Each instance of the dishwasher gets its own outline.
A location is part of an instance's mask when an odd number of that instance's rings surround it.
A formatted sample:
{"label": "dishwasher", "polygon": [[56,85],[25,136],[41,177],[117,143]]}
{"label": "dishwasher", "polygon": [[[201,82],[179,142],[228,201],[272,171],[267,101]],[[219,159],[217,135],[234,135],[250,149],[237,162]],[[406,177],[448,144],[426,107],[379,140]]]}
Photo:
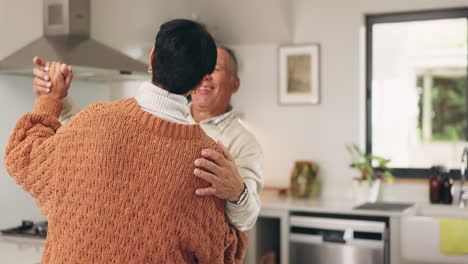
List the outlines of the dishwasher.
{"label": "dishwasher", "polygon": [[313,216],[302,216],[292,215],[290,218],[290,263],[298,264],[389,264],[388,249],[388,226],[385,218],[378,220],[353,219],[345,218]]}

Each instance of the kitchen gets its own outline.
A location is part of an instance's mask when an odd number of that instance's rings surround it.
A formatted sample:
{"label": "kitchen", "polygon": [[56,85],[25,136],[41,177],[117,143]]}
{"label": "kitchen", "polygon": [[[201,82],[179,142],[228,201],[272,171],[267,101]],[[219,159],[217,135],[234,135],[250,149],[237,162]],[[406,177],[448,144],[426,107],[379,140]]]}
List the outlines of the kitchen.
{"label": "kitchen", "polygon": [[[379,2],[367,0],[350,3],[343,1],[309,1],[303,0],[285,1],[225,2],[204,0],[196,4],[188,1],[133,1],[131,5],[127,1],[91,0],[91,38],[144,62],[153,42],[153,37],[158,25],[171,18],[182,17],[198,20],[207,24],[220,40],[234,48],[240,60],[241,89],[233,98],[233,105],[245,123],[256,135],[263,148],[265,185],[283,188],[289,186],[291,172],[296,160],[312,160],[320,165],[321,198],[332,201],[344,201],[352,199],[351,180],[356,171],[348,167],[350,160],[344,144],[357,143],[364,146],[366,125],[365,110],[365,15],[409,11],[466,7],[468,1],[405,1]],[[278,46],[290,43],[320,43],[320,104],[288,106],[278,104],[278,71],[277,62]],[[0,0],[0,11],[2,41],[0,48],[0,60],[43,34],[41,1],[20,0],[16,1]],[[9,134],[20,115],[29,110],[35,98],[31,88],[32,77],[0,75],[1,103],[0,119],[5,123],[0,130],[0,149],[4,150]],[[0,229],[16,226],[23,220],[40,221],[44,220],[33,200],[8,177],[4,168],[0,165]],[[95,101],[108,101],[134,95],[139,82],[134,80],[116,81],[76,81],[69,91],[81,108]],[[429,212],[427,181],[397,180],[394,185],[382,184],[381,200],[386,201],[422,204],[420,211],[445,217],[458,216],[458,210],[442,207],[441,212]],[[266,194],[263,215],[274,215],[273,219],[289,219],[288,211],[274,211],[276,198],[269,200]],[[307,205],[286,202],[279,206],[303,209]],[[289,241],[283,237],[279,243],[288,247]],[[393,249],[405,242],[398,243],[393,240]],[[390,263],[408,263],[401,259]],[[287,263],[283,253],[280,263]],[[459,217],[467,218],[462,211]]]}

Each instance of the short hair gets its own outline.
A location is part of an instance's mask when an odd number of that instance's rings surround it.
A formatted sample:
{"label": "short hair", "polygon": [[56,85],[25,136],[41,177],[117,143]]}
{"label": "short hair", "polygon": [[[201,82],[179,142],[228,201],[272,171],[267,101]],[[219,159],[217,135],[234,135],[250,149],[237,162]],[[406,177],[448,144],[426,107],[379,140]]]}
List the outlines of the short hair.
{"label": "short hair", "polygon": [[223,50],[227,52],[231,60],[233,68],[232,71],[232,75],[233,77],[237,77],[238,75],[238,61],[234,51],[230,48],[221,44],[218,44],[217,47],[218,48]]}
{"label": "short hair", "polygon": [[178,94],[184,94],[188,92],[201,82],[202,78],[207,74],[212,73],[216,64],[217,54],[215,42],[212,37],[204,27],[199,23],[184,19],[176,19],[164,23],[160,28],[155,40],[155,50],[151,65],[153,70],[152,77],[153,83],[160,85],[166,90],[171,93]]}

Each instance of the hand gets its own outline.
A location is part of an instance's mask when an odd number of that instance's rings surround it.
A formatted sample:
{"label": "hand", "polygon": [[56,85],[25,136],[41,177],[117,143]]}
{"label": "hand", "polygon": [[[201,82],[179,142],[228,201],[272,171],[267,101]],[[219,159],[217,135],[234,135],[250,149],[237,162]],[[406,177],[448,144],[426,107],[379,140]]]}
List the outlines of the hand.
{"label": "hand", "polygon": [[214,195],[219,198],[234,201],[238,201],[244,189],[244,184],[237,169],[235,162],[233,158],[227,149],[222,143],[218,141],[218,145],[222,148],[223,152],[222,154],[212,149],[206,149],[202,150],[202,154],[203,158],[198,159],[194,162],[197,168],[193,171],[195,175],[211,183],[212,187],[197,189],[196,194],[200,196],[210,195]]}
{"label": "hand", "polygon": [[49,68],[48,73],[50,77],[52,84],[52,89],[50,95],[58,97],[60,100],[67,96],[67,93],[71,83],[73,77],[73,73],[71,69],[66,77],[63,74],[61,69],[64,67],[67,68],[66,65],[59,62],[46,62],[45,67]]}
{"label": "hand", "polygon": [[[48,73],[43,70],[46,65],[46,63],[41,57],[37,56],[33,58],[33,63],[37,65],[36,66],[33,70],[33,74],[35,77],[33,81],[33,90],[34,92],[37,96],[49,93],[52,87],[52,82],[50,82],[50,77]],[[62,65],[60,69],[65,77],[69,76],[68,75],[72,70],[71,66]]]}

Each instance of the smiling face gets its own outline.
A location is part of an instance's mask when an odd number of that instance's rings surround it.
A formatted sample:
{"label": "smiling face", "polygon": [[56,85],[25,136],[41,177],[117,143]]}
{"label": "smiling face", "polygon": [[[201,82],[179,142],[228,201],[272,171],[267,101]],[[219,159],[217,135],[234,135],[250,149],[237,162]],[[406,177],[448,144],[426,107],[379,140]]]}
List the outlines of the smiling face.
{"label": "smiling face", "polygon": [[204,116],[208,118],[214,117],[222,114],[228,111],[231,97],[238,90],[240,82],[238,77],[234,75],[234,64],[229,54],[224,50],[218,47],[217,52],[217,61],[214,72],[203,79],[195,94],[192,94],[192,114],[195,118],[199,112],[205,112]]}

